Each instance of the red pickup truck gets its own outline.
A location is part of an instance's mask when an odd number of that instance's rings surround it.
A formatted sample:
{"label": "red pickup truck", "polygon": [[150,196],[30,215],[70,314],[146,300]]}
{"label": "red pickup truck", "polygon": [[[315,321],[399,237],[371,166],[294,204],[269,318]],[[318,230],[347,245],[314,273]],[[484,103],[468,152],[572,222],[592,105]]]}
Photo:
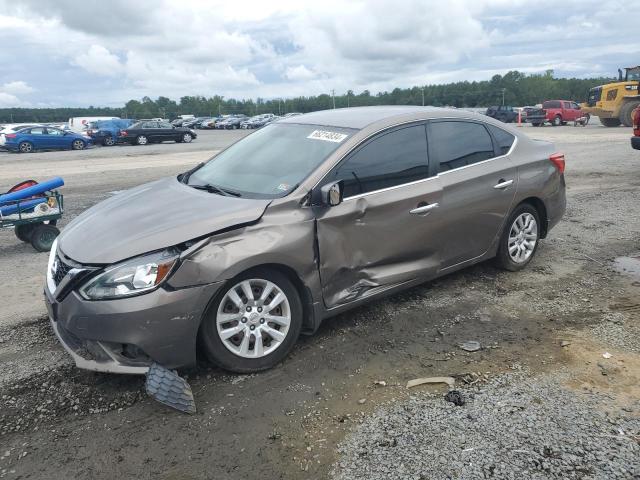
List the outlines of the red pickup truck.
{"label": "red pickup truck", "polygon": [[634,149],[640,150],[640,107],[636,108],[632,114],[633,127],[633,131],[634,135],[631,139],[631,144]]}
{"label": "red pickup truck", "polygon": [[567,123],[568,122],[574,122],[588,115],[584,113],[576,102],[561,100],[548,100],[543,103],[542,107],[546,112],[546,121],[550,123],[554,126],[559,126]]}

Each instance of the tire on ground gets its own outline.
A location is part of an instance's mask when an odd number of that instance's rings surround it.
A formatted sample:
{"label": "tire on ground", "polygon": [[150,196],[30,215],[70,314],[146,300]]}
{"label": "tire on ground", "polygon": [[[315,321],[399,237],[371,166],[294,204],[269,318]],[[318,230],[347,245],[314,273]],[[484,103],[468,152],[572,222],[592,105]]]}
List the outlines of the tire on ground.
{"label": "tire on ground", "polygon": [[54,241],[60,232],[57,227],[49,224],[41,224],[34,229],[31,235],[31,243],[34,248],[35,249],[40,252],[49,252]]}
{"label": "tire on ground", "polygon": [[633,121],[632,114],[635,109],[640,106],[640,100],[635,101],[630,101],[621,107],[619,118],[620,123],[627,127],[633,127]]}
{"label": "tire on ground", "polygon": [[600,121],[603,126],[611,128],[612,127],[617,127],[621,125],[620,119],[616,118],[607,118],[599,117]]}

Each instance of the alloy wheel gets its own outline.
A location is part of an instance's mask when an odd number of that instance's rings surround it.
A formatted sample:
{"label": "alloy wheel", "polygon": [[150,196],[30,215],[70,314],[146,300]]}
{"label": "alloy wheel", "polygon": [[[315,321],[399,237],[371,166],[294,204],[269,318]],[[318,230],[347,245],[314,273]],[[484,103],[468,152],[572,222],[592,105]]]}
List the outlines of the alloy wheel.
{"label": "alloy wheel", "polygon": [[508,241],[508,247],[509,255],[515,263],[524,263],[530,258],[534,251],[538,240],[538,231],[536,219],[531,213],[525,212],[517,217],[511,226]]}
{"label": "alloy wheel", "polygon": [[81,140],[75,140],[73,143],[72,147],[76,150],[80,150],[84,148],[84,142]]}
{"label": "alloy wheel", "polygon": [[217,332],[225,347],[234,354],[241,357],[254,359],[265,357],[280,347],[285,340],[291,324],[291,308],[287,297],[283,290],[274,283],[264,279],[248,279],[240,282],[227,291],[219,305],[216,317]]}
{"label": "alloy wheel", "polygon": [[19,148],[20,152],[25,153],[29,153],[31,152],[33,148],[31,144],[27,142],[26,142],[19,144]]}
{"label": "alloy wheel", "polygon": [[137,137],[137,144],[140,145],[146,145],[148,142],[148,140],[146,136],[142,135]]}
{"label": "alloy wheel", "polygon": [[183,135],[183,142],[188,143],[192,141],[192,137],[189,133]]}

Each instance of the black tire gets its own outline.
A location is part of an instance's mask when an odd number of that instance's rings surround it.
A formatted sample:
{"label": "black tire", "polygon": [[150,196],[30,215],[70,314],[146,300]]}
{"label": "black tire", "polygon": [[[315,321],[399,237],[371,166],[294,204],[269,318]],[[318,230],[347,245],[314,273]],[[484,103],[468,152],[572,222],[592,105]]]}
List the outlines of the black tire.
{"label": "black tire", "polygon": [[18,149],[19,153],[32,153],[34,149],[32,143],[27,141],[24,141],[19,143]]}
{"label": "black tire", "polygon": [[563,122],[562,118],[560,115],[556,115],[553,119],[551,123],[553,127],[560,126],[564,123]]}
{"label": "black tire", "polygon": [[[204,315],[199,332],[199,338],[201,347],[209,361],[226,370],[238,373],[252,373],[272,368],[286,357],[297,341],[302,327],[303,319],[303,308],[297,289],[285,275],[275,270],[259,268],[242,273],[227,283],[216,296]],[[291,322],[285,338],[277,349],[265,356],[258,358],[245,358],[233,353],[225,346],[218,333],[216,324],[218,309],[227,292],[240,282],[249,279],[262,279],[273,283],[284,292],[287,298],[291,312]]]}
{"label": "black tire", "polygon": [[32,223],[30,224],[17,225],[14,230],[16,237],[23,242],[30,244],[33,231],[41,224],[39,223]]}
{"label": "black tire", "polygon": [[[540,234],[542,226],[540,222],[540,217],[538,212],[534,207],[527,203],[523,203],[516,207],[509,216],[503,228],[497,253],[495,260],[496,266],[505,270],[512,271],[519,271],[526,267],[533,257],[534,257],[540,242]],[[537,225],[536,234],[536,242],[532,253],[527,259],[521,262],[514,261],[509,253],[509,238],[511,230],[517,218],[526,213],[532,214]]]}
{"label": "black tire", "polygon": [[113,136],[109,135],[103,139],[102,144],[104,146],[114,146],[116,142]]}
{"label": "black tire", "polygon": [[535,127],[541,127],[543,124],[540,122],[532,122],[532,126]]}
{"label": "black tire", "polygon": [[184,133],[179,141],[183,143],[189,143],[193,140],[193,136],[189,133]]}
{"label": "black tire", "polygon": [[34,229],[31,236],[31,243],[34,248],[35,249],[40,252],[46,252],[50,251],[52,244],[60,232],[56,226],[45,224],[41,224]]}
{"label": "black tire", "polygon": [[83,141],[79,139],[77,139],[73,141],[71,147],[74,150],[82,150],[86,148],[86,143]]}
{"label": "black tire", "polygon": [[135,140],[135,144],[138,145],[147,145],[149,142],[149,140],[147,136],[145,135],[138,135]]}
{"label": "black tire", "polygon": [[600,121],[603,126],[610,128],[614,127],[618,127],[622,124],[618,118],[604,118],[600,117]]}
{"label": "black tire", "polygon": [[630,101],[621,107],[619,117],[620,123],[629,128],[633,126],[633,121],[632,114],[635,109],[640,106],[640,101]]}

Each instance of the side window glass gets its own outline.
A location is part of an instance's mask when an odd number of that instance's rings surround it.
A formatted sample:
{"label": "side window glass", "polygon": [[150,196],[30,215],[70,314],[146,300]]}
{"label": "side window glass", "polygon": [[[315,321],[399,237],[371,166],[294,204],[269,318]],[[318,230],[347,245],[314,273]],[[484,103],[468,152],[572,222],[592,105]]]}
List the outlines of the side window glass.
{"label": "side window glass", "polygon": [[495,157],[491,138],[483,125],[476,123],[456,121],[432,122],[431,127],[430,143],[435,159],[439,160],[438,173],[477,163]]}
{"label": "side window glass", "polygon": [[501,155],[506,155],[509,151],[515,140],[515,136],[512,134],[498,127],[491,125],[486,125],[494,137],[498,145]]}
{"label": "side window glass", "polygon": [[59,130],[55,129],[48,128],[47,130],[47,134],[50,135],[59,136],[63,135],[63,132]]}
{"label": "side window glass", "polygon": [[429,176],[428,170],[426,129],[424,125],[414,125],[382,134],[370,141],[347,158],[335,171],[334,180],[343,180],[345,185],[344,197],[348,197],[403,184],[423,179]]}
{"label": "side window glass", "polygon": [[166,129],[170,129],[173,127],[170,124],[166,123],[160,123],[160,128]]}
{"label": "side window glass", "polygon": [[35,135],[44,135],[45,133],[45,129],[40,127],[36,128],[32,128],[30,131],[30,134]]}

